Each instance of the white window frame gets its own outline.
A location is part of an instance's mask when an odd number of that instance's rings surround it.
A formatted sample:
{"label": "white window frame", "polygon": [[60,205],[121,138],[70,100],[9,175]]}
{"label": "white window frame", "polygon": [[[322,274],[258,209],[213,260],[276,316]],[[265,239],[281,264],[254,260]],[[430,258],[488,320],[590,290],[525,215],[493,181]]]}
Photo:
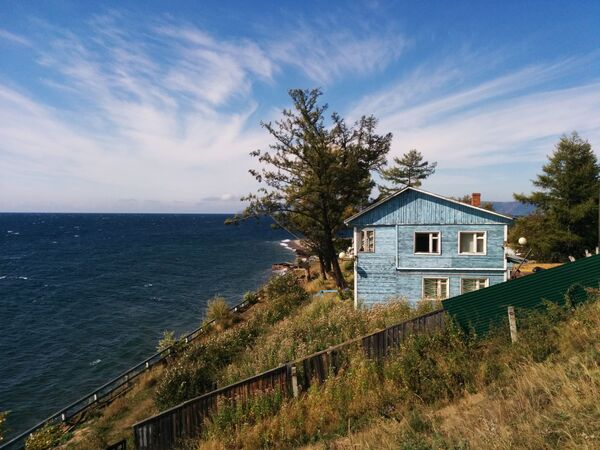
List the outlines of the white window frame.
{"label": "white window frame", "polygon": [[[439,231],[414,231],[413,236],[413,253],[416,255],[432,255],[437,256],[441,255],[442,245],[442,233]],[[438,252],[416,252],[416,233],[423,234],[429,234],[429,248],[432,249],[432,235],[437,233],[438,247]]]}
{"label": "white window frame", "polygon": [[[483,256],[487,255],[487,231],[483,231],[459,231],[458,234],[458,255],[474,255]],[[461,236],[464,234],[483,234],[484,250],[483,252],[461,252]],[[476,239],[477,241],[477,236]]]}
{"label": "white window frame", "polygon": [[[423,277],[422,280],[422,299],[429,300],[441,300],[446,299],[450,297],[450,285],[449,278],[447,277]],[[443,298],[441,297],[436,297],[434,298],[426,297],[425,292],[425,281],[428,280],[444,280],[446,283],[447,290],[446,295],[447,296]],[[439,287],[439,283],[438,286],[438,291],[440,290]]]}
{"label": "white window frame", "polygon": [[[359,229],[360,242],[358,246],[358,252],[361,253],[375,253],[376,245],[376,233],[374,228],[363,228]],[[363,235],[363,233],[373,231],[373,249],[371,250],[360,250],[362,249],[364,240]]]}
{"label": "white window frame", "polygon": [[464,287],[464,281],[467,280],[473,280],[478,281],[485,280],[484,285],[479,287],[474,291],[470,291],[470,292],[474,292],[481,289],[488,287],[489,287],[489,277],[462,277],[461,280],[461,294],[465,294]]}

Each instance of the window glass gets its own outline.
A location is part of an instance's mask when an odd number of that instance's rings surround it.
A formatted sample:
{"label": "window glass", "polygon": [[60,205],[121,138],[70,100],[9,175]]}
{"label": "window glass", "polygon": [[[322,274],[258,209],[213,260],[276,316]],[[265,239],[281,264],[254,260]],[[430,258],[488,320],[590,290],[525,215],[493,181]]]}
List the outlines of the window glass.
{"label": "window glass", "polygon": [[374,252],[375,242],[375,234],[374,230],[361,230],[361,246],[359,250],[361,252]]}
{"label": "window glass", "polygon": [[488,278],[480,278],[476,279],[462,279],[462,293],[465,293],[475,291],[487,287],[488,282]]}
{"label": "window glass", "polygon": [[484,254],[486,252],[485,245],[485,232],[459,232],[459,249],[460,253],[480,254]]}
{"label": "window glass", "polygon": [[448,279],[442,278],[425,278],[423,282],[423,294],[424,298],[429,299],[443,299],[448,298]]}
{"label": "window glass", "polygon": [[415,253],[439,253],[439,232],[415,232]]}

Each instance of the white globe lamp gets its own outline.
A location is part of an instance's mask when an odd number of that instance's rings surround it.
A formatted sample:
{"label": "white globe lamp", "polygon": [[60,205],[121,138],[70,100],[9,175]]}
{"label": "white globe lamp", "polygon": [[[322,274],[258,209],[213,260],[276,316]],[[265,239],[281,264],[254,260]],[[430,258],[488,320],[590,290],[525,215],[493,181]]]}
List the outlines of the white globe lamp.
{"label": "white globe lamp", "polygon": [[523,246],[527,244],[527,239],[524,237],[520,237],[518,240],[519,245],[522,245]]}

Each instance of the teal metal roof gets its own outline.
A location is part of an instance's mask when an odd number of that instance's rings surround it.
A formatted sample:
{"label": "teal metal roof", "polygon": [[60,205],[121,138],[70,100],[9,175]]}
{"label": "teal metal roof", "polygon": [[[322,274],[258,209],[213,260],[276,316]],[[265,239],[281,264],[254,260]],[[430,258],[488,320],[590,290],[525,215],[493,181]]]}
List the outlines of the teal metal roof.
{"label": "teal metal roof", "polygon": [[[497,324],[507,316],[507,307],[512,306],[516,308],[532,308],[539,307],[545,299],[558,303],[564,302],[565,293],[574,285],[586,288],[600,288],[600,255],[595,255],[556,267],[502,283],[483,289],[447,299],[442,302],[444,308],[464,328],[472,327],[478,335],[486,334],[492,324]],[[586,296],[584,289],[579,289],[575,295],[574,301],[583,301]]]}

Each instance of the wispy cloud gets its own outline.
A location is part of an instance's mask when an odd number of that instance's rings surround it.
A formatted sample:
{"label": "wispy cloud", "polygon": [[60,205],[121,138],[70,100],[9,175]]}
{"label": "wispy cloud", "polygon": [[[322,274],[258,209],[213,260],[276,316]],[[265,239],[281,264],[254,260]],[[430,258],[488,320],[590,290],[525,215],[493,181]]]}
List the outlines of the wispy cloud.
{"label": "wispy cloud", "polygon": [[39,47],[39,61],[47,73],[45,87],[68,86],[67,106],[57,109],[44,103],[25,91],[0,84],[0,164],[4,180],[28,179],[26,183],[11,183],[11,195],[16,198],[28,198],[38,192],[41,204],[53,197],[64,197],[65,190],[78,189],[82,197],[93,196],[95,201],[117,195],[151,197],[164,202],[180,200],[196,203],[198,199],[208,195],[221,196],[226,182],[224,172],[242,180],[248,161],[247,152],[265,144],[266,137],[250,118],[257,107],[251,93],[252,83],[271,77],[270,62],[264,57],[260,61],[260,49],[247,43],[218,42],[198,30],[177,34],[163,26],[155,42],[140,39],[134,32],[126,32],[112,19],[95,20],[86,38],[57,30],[47,47]]}
{"label": "wispy cloud", "polygon": [[331,31],[339,27],[329,23],[322,25],[317,29],[303,25],[288,33],[285,39],[272,45],[269,52],[273,58],[283,64],[291,66],[303,72],[313,81],[322,84],[327,84],[344,76],[352,75],[357,76],[364,76],[383,70],[398,59],[410,42],[399,32],[380,32],[364,31],[357,33],[352,33],[348,31]]}
{"label": "wispy cloud", "polygon": [[0,28],[0,40],[9,41],[11,43],[26,46],[30,46],[31,42],[26,38],[11,32],[5,29]]}
{"label": "wispy cloud", "polygon": [[459,64],[445,66],[429,71],[421,67],[386,89],[364,97],[352,107],[351,114],[372,113],[381,118],[380,129],[394,132],[393,154],[398,155],[413,147],[421,150],[427,157],[438,161],[441,169],[465,169],[521,161],[540,161],[550,150],[559,135],[577,129],[583,136],[600,143],[600,126],[595,119],[600,113],[600,83],[593,81],[572,87],[558,86],[555,82],[581,70],[598,54],[579,58],[568,58],[552,63],[534,65],[516,69],[511,72],[478,80],[470,70]]}

